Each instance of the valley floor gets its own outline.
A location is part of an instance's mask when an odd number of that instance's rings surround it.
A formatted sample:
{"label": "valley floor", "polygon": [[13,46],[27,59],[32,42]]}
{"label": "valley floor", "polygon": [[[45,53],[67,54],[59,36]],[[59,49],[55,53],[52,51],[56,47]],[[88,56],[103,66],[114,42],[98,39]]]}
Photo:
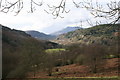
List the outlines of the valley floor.
{"label": "valley floor", "polygon": [[[119,72],[118,67],[120,67],[119,62],[119,60],[120,58],[114,58],[110,59],[105,59],[106,64],[100,66],[102,67],[98,69],[97,73],[92,73],[89,67],[89,66],[74,64],[68,65],[54,68],[52,74],[52,76],[48,76],[47,73],[38,71],[35,76],[33,74],[35,73],[32,72],[28,74],[28,78],[59,78],[63,77],[70,78],[82,78],[86,77],[84,78],[95,77],[117,77]],[[56,68],[59,70],[57,71],[55,71]]]}

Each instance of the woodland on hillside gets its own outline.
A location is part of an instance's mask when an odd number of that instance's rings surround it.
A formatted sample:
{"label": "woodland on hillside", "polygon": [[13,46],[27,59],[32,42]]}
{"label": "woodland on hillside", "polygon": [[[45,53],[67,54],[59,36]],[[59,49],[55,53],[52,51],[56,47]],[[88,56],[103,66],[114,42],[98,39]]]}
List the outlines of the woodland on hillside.
{"label": "woodland on hillside", "polygon": [[[113,77],[118,76],[118,69],[119,65],[118,64],[120,56],[119,53],[120,46],[118,45],[120,38],[119,32],[114,32],[112,34],[114,33],[114,39],[113,39],[111,44],[109,45],[97,43],[85,44],[77,43],[66,45],[60,45],[56,43],[51,42],[42,40],[37,40],[33,38],[29,35],[24,32],[16,30],[13,30],[9,28],[2,26],[3,32],[2,31],[3,38],[2,36],[3,44],[3,76],[2,74],[3,79],[10,78],[47,78],[54,77],[52,78],[61,77]],[[109,40],[109,37],[105,38]],[[49,48],[49,51],[45,51],[48,50]]]}

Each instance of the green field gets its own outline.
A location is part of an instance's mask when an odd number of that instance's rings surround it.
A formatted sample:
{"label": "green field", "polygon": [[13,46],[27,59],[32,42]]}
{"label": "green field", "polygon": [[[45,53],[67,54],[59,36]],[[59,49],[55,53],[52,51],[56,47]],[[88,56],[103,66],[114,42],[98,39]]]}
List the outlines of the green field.
{"label": "green field", "polygon": [[65,49],[61,48],[57,48],[55,49],[48,49],[44,51],[47,53],[57,53],[63,51],[65,51]]}

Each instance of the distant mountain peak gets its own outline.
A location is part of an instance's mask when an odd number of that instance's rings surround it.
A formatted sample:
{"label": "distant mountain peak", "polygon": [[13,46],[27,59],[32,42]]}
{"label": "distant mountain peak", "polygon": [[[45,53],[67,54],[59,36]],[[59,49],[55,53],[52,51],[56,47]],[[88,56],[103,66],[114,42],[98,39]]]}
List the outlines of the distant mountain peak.
{"label": "distant mountain peak", "polygon": [[68,26],[68,27],[65,28],[59,31],[53,33],[50,35],[55,35],[56,36],[67,33],[73,31],[74,31],[78,29],[82,29],[82,28],[77,26],[73,27]]}

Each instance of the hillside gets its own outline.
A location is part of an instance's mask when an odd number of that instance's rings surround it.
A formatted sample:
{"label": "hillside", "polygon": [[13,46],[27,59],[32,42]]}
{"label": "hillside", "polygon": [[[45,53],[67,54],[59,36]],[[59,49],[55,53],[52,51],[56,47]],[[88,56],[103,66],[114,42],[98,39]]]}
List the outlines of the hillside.
{"label": "hillside", "polygon": [[3,67],[2,72],[2,77],[5,78],[14,78],[18,77],[16,78],[23,76],[21,77],[25,76],[25,73],[29,71],[30,69],[31,71],[31,66],[36,64],[42,60],[39,60],[43,58],[41,56],[45,55],[43,51],[46,49],[55,48],[59,47],[59,45],[55,43],[47,41],[42,40],[38,40],[25,33],[25,32],[13,29],[11,29],[7,27],[0,25],[1,28],[2,26],[2,69]]}
{"label": "hillside", "polygon": [[83,29],[80,27],[69,27],[65,28],[59,31],[52,33],[51,35],[57,36],[63,34],[73,31],[74,31],[78,29]]}
{"label": "hillside", "polygon": [[37,31],[31,30],[29,31],[27,31],[25,32],[35,38],[43,40],[47,40],[54,39],[56,37],[54,36],[45,34]]}
{"label": "hillside", "polygon": [[[58,44],[48,41],[38,39],[40,40],[38,40],[32,37],[30,36],[32,35],[27,34],[23,31],[12,29],[9,28],[4,26],[0,25],[1,28],[2,26],[2,38],[3,44],[7,44],[13,46],[21,46],[21,45],[25,43],[23,42],[26,42],[30,40],[33,40],[35,42],[39,42],[42,47],[46,49],[48,48],[46,47],[53,48],[59,46]],[[51,45],[51,47],[49,46],[47,45]]]}
{"label": "hillside", "polygon": [[89,28],[83,29],[79,29],[75,31],[69,32],[65,34],[61,35],[54,40],[56,42],[63,44],[77,43],[86,44],[97,43],[101,44],[110,45],[112,41],[112,43],[113,45],[114,43],[113,41],[116,41],[117,39],[118,34],[120,29],[120,24],[114,24],[116,25],[108,24],[103,24],[105,25],[100,25]]}
{"label": "hillside", "polygon": [[[67,80],[72,77],[73,79],[72,79],[70,80],[74,80],[74,79],[74,78],[79,78],[78,79],[75,79],[76,80],[97,80],[97,76],[98,77],[102,77],[100,78],[105,77],[111,77],[111,79],[107,78],[109,79],[105,78],[107,79],[98,79],[99,80],[119,80],[117,79],[113,79],[118,77],[115,76],[118,76],[118,61],[120,58],[114,58],[112,59],[105,59],[106,63],[99,66],[99,70],[98,73],[92,73],[91,74],[90,69],[89,67],[85,65],[81,65],[75,64],[68,65],[57,67],[54,68],[53,73],[54,73],[53,76],[49,76],[45,75],[45,72],[40,72],[38,71],[36,76],[35,78],[48,78],[53,77],[51,78],[55,77],[55,78],[59,77],[59,78],[64,77],[62,78],[66,77],[69,77]],[[28,78],[34,78],[31,73],[29,73],[28,76]],[[56,68],[60,70],[57,72],[56,72],[55,68],[56,70]],[[91,76],[91,79],[85,79],[83,78],[90,78]],[[96,78],[96,79],[92,79],[92,78]],[[82,78],[84,79],[80,79],[79,79],[80,78]],[[104,69],[101,68],[104,67]],[[65,80],[63,79],[62,79],[60,80]],[[56,79],[58,80],[60,79]]]}
{"label": "hillside", "polygon": [[[5,78],[14,79],[35,78],[41,78],[45,77],[49,78],[64,77],[69,77],[67,78],[74,77],[102,77],[117,77],[118,75],[118,66],[119,68],[118,62],[120,57],[118,49],[120,49],[120,47],[118,44],[119,33],[118,29],[119,29],[118,24],[116,25],[105,25],[95,26],[91,28],[80,30],[81,29],[61,35],[56,41],[60,40],[64,41],[64,43],[70,44],[67,40],[71,41],[72,44],[72,39],[74,42],[79,44],[74,44],[62,46],[52,42],[43,40],[36,39],[25,33],[25,32],[13,29],[0,25],[0,27],[2,27],[2,72],[2,78],[8,80]],[[92,43],[96,43],[98,44],[93,44],[89,43],[93,40],[96,40]],[[85,44],[91,44],[89,45],[83,45]],[[83,37],[80,36],[82,33]],[[63,40],[67,39],[66,40],[66,41]],[[82,40],[82,42],[79,41]]]}

